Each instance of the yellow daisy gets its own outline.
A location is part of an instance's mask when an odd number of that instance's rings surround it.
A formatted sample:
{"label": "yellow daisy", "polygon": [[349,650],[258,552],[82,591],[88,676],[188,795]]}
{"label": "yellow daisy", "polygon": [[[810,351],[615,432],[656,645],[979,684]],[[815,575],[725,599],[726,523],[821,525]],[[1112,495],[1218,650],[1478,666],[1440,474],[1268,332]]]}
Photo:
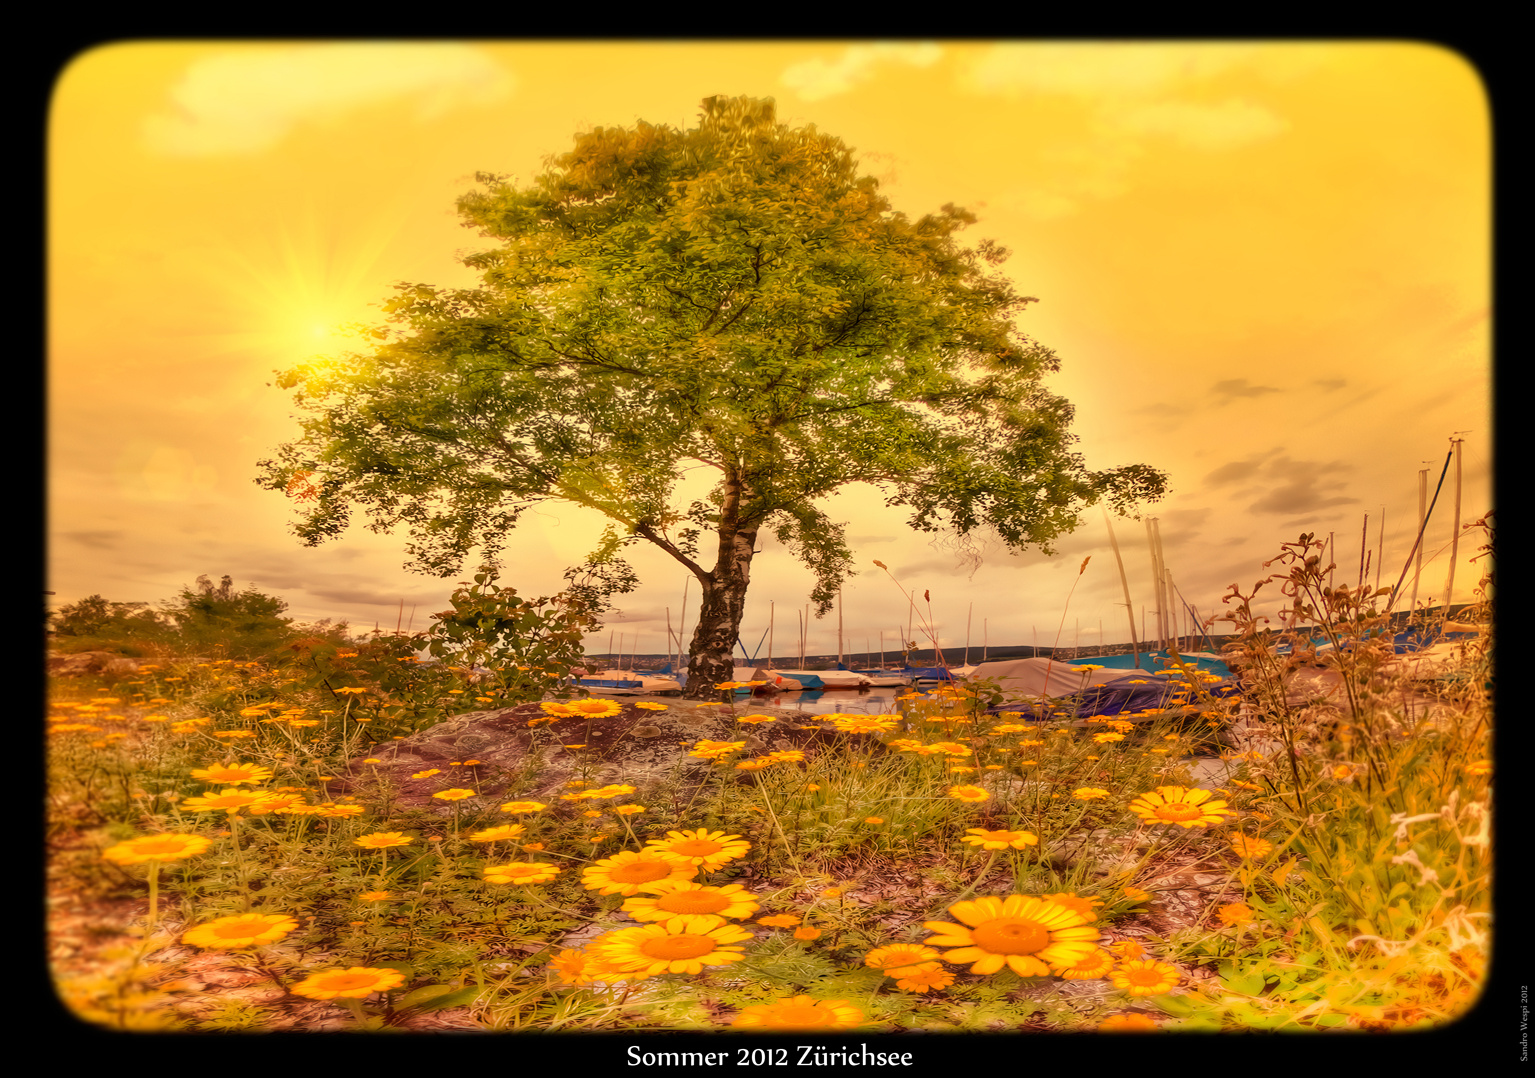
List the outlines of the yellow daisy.
{"label": "yellow daisy", "polygon": [[1098,948],[1072,966],[1059,970],[1059,975],[1064,979],[1098,979],[1104,977],[1113,966],[1114,957],[1108,951]]}
{"label": "yellow daisy", "polygon": [[622,711],[622,706],[614,701],[594,699],[576,700],[566,706],[573,715],[579,717],[599,718],[617,715]]}
{"label": "yellow daisy", "polygon": [[1143,1014],[1133,1012],[1110,1016],[1099,1023],[1096,1029],[1102,1032],[1128,1032],[1155,1031],[1160,1029],[1160,1025],[1149,1017]]}
{"label": "yellow daisy", "polygon": [[404,974],[394,969],[361,967],[333,970],[313,975],[292,987],[291,991],[295,994],[318,1000],[341,998],[362,998],[374,992],[388,991],[404,983]]}
{"label": "yellow daisy", "polygon": [[483,871],[483,877],[486,882],[494,884],[514,884],[525,885],[549,882],[563,870],[557,865],[534,862],[515,862],[498,866],[486,866]]}
{"label": "yellow daisy", "polygon": [[237,764],[213,764],[204,769],[195,769],[191,771],[191,776],[205,782],[229,786],[267,781],[273,777],[271,769],[251,763],[242,762]]}
{"label": "yellow daisy", "polygon": [[648,976],[666,973],[700,974],[705,966],[719,966],[742,960],[744,956],[739,944],[752,938],[750,933],[718,916],[684,914],[661,923],[616,931],[602,950],[603,957],[616,968],[644,973]]}
{"label": "yellow daisy", "polygon": [[206,949],[238,949],[279,940],[298,928],[298,922],[288,915],[268,915],[251,913],[216,919],[188,930],[182,937],[184,943]]}
{"label": "yellow daisy", "polygon": [[990,796],[988,792],[982,788],[974,786],[957,786],[949,788],[949,796],[962,801],[976,803],[987,800]]}
{"label": "yellow daisy", "polygon": [[1254,859],[1264,856],[1273,850],[1272,844],[1264,840],[1238,834],[1230,837],[1231,848],[1240,856],[1246,859]]}
{"label": "yellow daisy", "polygon": [[625,851],[600,860],[582,871],[583,885],[587,890],[598,890],[600,894],[620,894],[629,896],[652,891],[654,885],[664,882],[679,882],[692,879],[698,872],[696,865],[679,860],[665,857],[653,851]]}
{"label": "yellow daisy", "polygon": [[602,948],[613,934],[609,932],[593,939],[585,950],[565,949],[548,964],[564,983],[579,986],[587,985],[597,981],[608,982],[644,980],[645,975],[630,971],[626,972],[613,966],[605,957]]}
{"label": "yellow daisy", "polygon": [[380,849],[406,845],[410,845],[414,840],[403,833],[395,832],[382,832],[362,836],[354,840],[354,844],[366,848]]}
{"label": "yellow daisy", "polygon": [[863,1024],[864,1018],[862,1011],[843,1000],[817,1001],[806,994],[769,1003],[745,1007],[732,1023],[733,1027],[789,1030],[846,1029]]}
{"label": "yellow daisy", "polygon": [[626,899],[621,908],[636,920],[663,923],[684,915],[711,914],[725,918],[740,919],[749,917],[759,909],[761,903],[740,884],[709,886],[687,881],[665,880],[651,885],[648,889],[650,894]]}
{"label": "yellow daisy", "polygon": [[800,916],[793,914],[774,914],[758,918],[756,923],[762,924],[771,927],[792,927],[798,925],[801,920]]}
{"label": "yellow daisy", "polygon": [[943,990],[952,984],[955,978],[955,974],[942,968],[940,962],[932,961],[915,966],[891,972],[891,976],[897,976],[896,987],[901,990],[917,992],[924,994],[933,989]]}
{"label": "yellow daisy", "polygon": [[863,963],[871,968],[888,971],[914,966],[941,958],[941,952],[929,947],[918,944],[901,943],[883,946],[868,953]]}
{"label": "yellow daisy", "polygon": [[1213,796],[1210,791],[1173,786],[1161,786],[1153,792],[1140,795],[1128,807],[1146,823],[1162,823],[1175,824],[1185,828],[1206,827],[1223,822],[1222,817],[1233,814],[1223,800],[1210,800]]}
{"label": "yellow daisy", "polygon": [[472,842],[492,842],[510,840],[520,837],[527,829],[522,825],[503,825],[472,833],[469,837]]}
{"label": "yellow daisy", "polygon": [[929,752],[947,755],[960,756],[971,755],[971,748],[957,742],[936,742],[926,746]]}
{"label": "yellow daisy", "polygon": [[722,742],[705,739],[696,743],[693,749],[688,755],[695,758],[704,759],[717,759],[738,751],[746,746],[746,742]]}
{"label": "yellow daisy", "polygon": [[895,727],[899,719],[865,715],[840,715],[834,720],[833,725],[837,731],[851,733],[872,733],[887,732]]}
{"label": "yellow daisy", "polygon": [[1231,903],[1220,907],[1217,911],[1218,918],[1225,924],[1234,926],[1244,924],[1253,920],[1254,911],[1244,903]]}
{"label": "yellow daisy", "polygon": [[1164,994],[1180,983],[1181,975],[1174,966],[1151,959],[1126,961],[1117,969],[1110,972],[1109,977],[1116,987],[1136,997]]}
{"label": "yellow daisy", "polygon": [[546,804],[534,801],[512,801],[501,805],[501,811],[518,814],[536,812],[547,808]]}
{"label": "yellow daisy", "polygon": [[1073,893],[1060,893],[1041,896],[1047,901],[1053,902],[1083,916],[1089,922],[1096,920],[1096,911],[1094,907],[1103,905],[1103,899],[1095,897],[1080,897]]}
{"label": "yellow daisy", "polygon": [[938,934],[923,942],[933,946],[955,948],[942,956],[949,963],[972,963],[970,973],[994,974],[1005,964],[1020,976],[1048,976],[1052,966],[1062,968],[1072,967],[1092,952],[1100,933],[1087,925],[1087,917],[1066,908],[1037,897],[1013,895],[1004,899],[991,896],[955,903],[948,911],[964,925],[936,921],[924,922],[925,927]]}
{"label": "yellow daisy", "polygon": [[682,861],[709,871],[717,868],[729,861],[743,856],[750,850],[750,843],[735,835],[728,835],[723,832],[709,832],[706,828],[692,831],[668,831],[666,839],[650,839],[646,849],[669,859]]}
{"label": "yellow daisy", "polygon": [[126,865],[152,861],[165,861],[195,856],[204,852],[211,845],[211,840],[202,836],[167,833],[140,837],[120,843],[104,851],[102,857],[121,865]]}
{"label": "yellow daisy", "polygon": [[967,829],[966,837],[962,838],[962,842],[989,850],[1014,849],[1024,849],[1039,842],[1037,836],[1027,832],[1004,830],[990,830],[979,828]]}
{"label": "yellow daisy", "polygon": [[246,791],[235,788],[227,788],[219,793],[187,798],[181,802],[181,808],[197,811],[223,810],[231,814],[237,814],[240,809],[260,805],[272,798],[272,794]]}

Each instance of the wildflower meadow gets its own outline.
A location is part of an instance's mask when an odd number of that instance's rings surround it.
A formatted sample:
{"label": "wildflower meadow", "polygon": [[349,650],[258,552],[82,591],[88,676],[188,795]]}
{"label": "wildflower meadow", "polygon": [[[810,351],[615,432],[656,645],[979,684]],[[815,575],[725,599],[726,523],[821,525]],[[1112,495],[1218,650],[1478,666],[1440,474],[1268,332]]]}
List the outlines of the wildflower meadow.
{"label": "wildflower meadow", "polygon": [[[1255,589],[1227,596],[1228,656],[1241,692],[1214,695],[1210,678],[1181,660],[1144,675],[1167,684],[1165,707],[1081,719],[1049,698],[1011,698],[986,681],[902,694],[893,712],[814,714],[760,705],[723,683],[717,703],[589,696],[574,688],[581,625],[477,577],[431,634],[296,638],[249,660],[163,647],[131,668],[51,680],[47,721],[49,949],[59,999],[85,1023],[125,1031],[1072,1031],[1398,1031],[1450,1023],[1476,1002],[1490,953],[1491,609],[1484,580],[1478,633],[1431,682],[1400,670],[1377,593],[1333,585],[1310,536],[1284,546],[1264,586],[1283,593],[1288,617],[1272,629],[1253,611]],[[475,713],[499,715],[528,742],[519,767],[488,766],[471,753],[403,775],[388,762],[434,726]],[[1327,671],[1342,688],[1329,699],[1296,697],[1296,670]],[[636,766],[634,746],[666,742],[670,763]],[[1219,758],[1225,778],[1201,787],[1189,762]]]}

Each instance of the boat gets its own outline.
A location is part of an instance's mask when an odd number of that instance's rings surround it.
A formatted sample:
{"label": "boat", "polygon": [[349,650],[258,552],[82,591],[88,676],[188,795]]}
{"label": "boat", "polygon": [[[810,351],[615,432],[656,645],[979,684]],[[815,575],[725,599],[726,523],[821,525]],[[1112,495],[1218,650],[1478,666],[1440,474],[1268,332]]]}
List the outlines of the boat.
{"label": "boat", "polygon": [[845,670],[797,670],[785,669],[765,672],[800,681],[804,688],[845,689],[858,689],[871,687],[872,683],[869,677],[855,671]]}
{"label": "boat", "polygon": [[682,684],[674,678],[632,671],[616,670],[594,671],[578,679],[581,687],[605,694],[628,695],[674,695],[682,693]]}

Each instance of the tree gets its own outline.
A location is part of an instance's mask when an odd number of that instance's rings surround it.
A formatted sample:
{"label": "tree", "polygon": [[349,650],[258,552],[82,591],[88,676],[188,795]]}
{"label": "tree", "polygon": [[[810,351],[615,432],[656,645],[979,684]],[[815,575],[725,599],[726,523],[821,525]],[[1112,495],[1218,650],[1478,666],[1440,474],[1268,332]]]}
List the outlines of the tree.
{"label": "tree", "polygon": [[[451,576],[476,544],[490,557],[527,507],[552,498],[596,509],[615,523],[587,563],[612,593],[631,586],[621,548],[645,540],[667,552],[699,580],[703,598],[690,650],[689,696],[707,696],[728,677],[759,530],[767,528],[816,574],[812,600],[824,615],[852,561],[843,528],[814,503],[850,482],[873,483],[923,531],[992,529],[1012,550],[1048,542],[1077,525],[1077,509],[1106,497],[1119,509],[1162,494],[1166,477],[1144,464],[1091,473],[1070,449],[1072,407],[1040,384],[1059,364],[1053,352],[1020,334],[1013,320],[1030,302],[996,271],[1008,253],[990,240],[965,249],[955,236],[976,217],[952,205],[914,221],[893,209],[839,138],[777,123],[772,100],[707,98],[698,127],[595,128],[524,188],[491,173],[457,203],[464,222],[498,244],[462,259],[483,281],[472,290],[403,283],[384,305],[389,325],[368,328],[366,351],[278,373],[304,412],[301,437],[264,462],[258,483],[305,503],[296,532],[310,546],[343,532],[354,504],[365,509],[376,532],[407,524],[414,568]],[[679,505],[673,494],[686,466],[702,464],[718,476],[708,500]]]}
{"label": "tree", "polygon": [[90,640],[94,642],[111,641],[126,642],[132,640],[154,641],[164,637],[168,625],[144,602],[114,602],[106,600],[98,593],[49,613],[54,635]]}
{"label": "tree", "polygon": [[280,616],[287,608],[286,600],[260,592],[252,586],[240,592],[233,591],[231,576],[224,575],[216,587],[205,575],[197,577],[197,590],[183,587],[177,599],[161,603],[164,616],[174,623],[183,647],[195,652],[218,652],[230,658],[249,659],[272,651],[294,637],[293,619]]}

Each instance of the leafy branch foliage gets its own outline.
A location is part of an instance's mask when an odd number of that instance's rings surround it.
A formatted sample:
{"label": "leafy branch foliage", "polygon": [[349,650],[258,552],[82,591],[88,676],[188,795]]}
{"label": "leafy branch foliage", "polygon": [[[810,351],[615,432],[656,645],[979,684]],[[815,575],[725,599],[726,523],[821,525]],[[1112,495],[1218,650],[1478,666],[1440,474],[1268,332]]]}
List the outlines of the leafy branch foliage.
{"label": "leafy branch foliage", "polygon": [[[728,667],[759,529],[767,526],[815,575],[813,602],[825,614],[853,559],[843,527],[814,504],[849,483],[873,483],[924,532],[991,530],[1013,549],[1048,544],[1076,526],[1078,508],[1105,498],[1121,510],[1162,493],[1166,477],[1144,464],[1092,473],[1071,449],[1071,406],[1041,384],[1060,365],[1052,351],[1019,333],[1014,320],[1029,303],[997,269],[1008,253],[990,240],[966,249],[956,237],[977,218],[952,204],[915,220],[894,209],[839,138],[777,123],[772,100],[709,97],[695,129],[646,124],[592,130],[525,187],[489,172],[457,204],[463,219],[496,245],[463,258],[482,280],[470,290],[401,282],[366,352],[298,366],[278,375],[304,412],[301,437],[264,462],[258,483],[304,503],[296,533],[310,546],[343,533],[356,506],[379,532],[406,525],[414,568],[446,577],[475,549],[489,561],[528,507],[549,499],[597,510],[620,527],[596,560],[610,561],[616,543],[643,539],[665,550],[703,584],[703,606],[692,653]],[[675,491],[687,471],[701,465],[717,477],[708,499],[682,508]],[[697,542],[708,531],[718,536],[714,556]]]}

